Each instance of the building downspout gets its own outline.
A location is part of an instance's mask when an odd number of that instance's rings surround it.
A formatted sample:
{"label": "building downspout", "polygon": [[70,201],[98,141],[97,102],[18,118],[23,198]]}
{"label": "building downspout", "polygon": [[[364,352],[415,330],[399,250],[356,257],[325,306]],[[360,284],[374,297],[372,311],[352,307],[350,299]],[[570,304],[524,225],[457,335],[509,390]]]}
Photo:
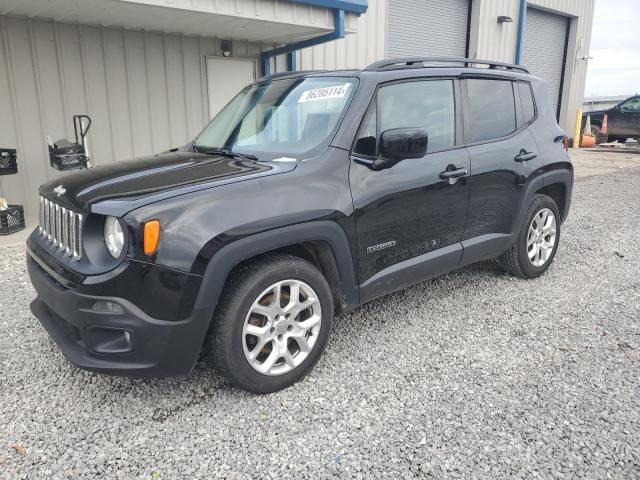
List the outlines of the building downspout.
{"label": "building downspout", "polygon": [[526,17],[527,4],[527,0],[519,0],[519,17],[518,22],[516,43],[515,58],[515,64],[520,66],[521,62],[521,56],[522,48]]}
{"label": "building downspout", "polygon": [[272,49],[261,53],[261,60],[262,76],[270,75],[270,60],[272,57],[284,54],[288,54],[288,66],[289,70],[296,70],[295,51],[305,48],[317,45],[345,37],[345,10],[339,9],[334,9],[334,31],[317,37]]}
{"label": "building downspout", "polygon": [[287,53],[287,65],[288,71],[296,71],[297,69],[297,63],[296,50]]}

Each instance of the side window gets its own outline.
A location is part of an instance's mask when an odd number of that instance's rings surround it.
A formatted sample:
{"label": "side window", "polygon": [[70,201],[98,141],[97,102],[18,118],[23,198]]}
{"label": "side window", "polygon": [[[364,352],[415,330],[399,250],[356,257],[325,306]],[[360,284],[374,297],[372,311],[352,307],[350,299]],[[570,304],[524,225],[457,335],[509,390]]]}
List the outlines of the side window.
{"label": "side window", "polygon": [[523,115],[523,119],[525,124],[529,123],[535,116],[535,107],[531,89],[531,87],[528,83],[518,82],[517,84],[522,107]]}
{"label": "side window", "polygon": [[369,109],[368,109],[362,122],[354,148],[354,153],[374,157],[377,153],[377,137],[376,104],[374,101]]}
{"label": "side window", "polygon": [[505,136],[515,131],[516,127],[516,117],[512,82],[507,80],[468,79],[467,88],[470,111],[470,142],[476,142],[490,140]]}
{"label": "side window", "polygon": [[453,147],[455,142],[455,105],[453,85],[453,80],[426,80],[392,84],[381,88],[378,93],[377,105],[380,121],[379,131],[383,132],[389,129],[404,128],[425,128],[428,135],[428,151],[432,152],[446,149]]}
{"label": "side window", "polygon": [[628,100],[621,104],[621,107],[622,111],[629,112],[640,112],[640,97],[635,97],[637,98],[632,98]]}

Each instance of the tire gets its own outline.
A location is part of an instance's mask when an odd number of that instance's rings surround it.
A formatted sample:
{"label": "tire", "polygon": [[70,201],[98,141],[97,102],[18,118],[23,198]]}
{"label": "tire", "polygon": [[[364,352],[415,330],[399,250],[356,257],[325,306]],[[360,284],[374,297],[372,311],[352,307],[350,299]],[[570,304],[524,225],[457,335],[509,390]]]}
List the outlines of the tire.
{"label": "tire", "polygon": [[[543,274],[550,266],[556,254],[560,240],[561,228],[561,219],[558,208],[553,199],[546,195],[536,194],[533,199],[527,212],[526,218],[514,244],[498,259],[501,266],[507,273],[524,278],[536,278]],[[533,222],[536,218],[536,226],[540,223],[539,219],[544,218],[539,216],[545,212],[551,212],[555,220],[555,234],[553,246],[549,248],[550,235],[543,235],[544,231],[530,236],[530,229],[535,227]],[[538,246],[530,245],[531,237],[543,239],[540,244],[537,239],[533,242]],[[533,260],[529,257],[533,252],[537,252]],[[542,257],[546,258],[541,265]],[[545,231],[550,234],[551,229]]]}
{"label": "tire", "polygon": [[[296,256],[285,254],[275,254],[250,260],[232,274],[224,288],[207,340],[209,358],[215,369],[234,385],[250,392],[264,394],[284,389],[303,378],[317,363],[327,343],[334,312],[334,306],[330,288],[324,276],[315,266]],[[296,303],[290,296],[297,288],[300,292]],[[304,325],[315,324],[306,331]],[[253,336],[250,332],[260,332],[260,336]],[[281,302],[275,302],[277,293],[280,297]],[[286,351],[281,357],[272,359]],[[312,305],[299,311],[307,304]]]}

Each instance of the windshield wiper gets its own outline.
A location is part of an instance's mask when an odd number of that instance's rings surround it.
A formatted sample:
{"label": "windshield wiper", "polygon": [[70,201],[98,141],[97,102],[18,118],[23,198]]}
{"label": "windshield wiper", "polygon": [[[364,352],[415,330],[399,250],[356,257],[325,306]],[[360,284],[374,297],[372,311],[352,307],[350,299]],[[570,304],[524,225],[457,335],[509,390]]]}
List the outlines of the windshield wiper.
{"label": "windshield wiper", "polygon": [[196,145],[193,145],[194,150],[198,153],[212,154],[219,155],[230,158],[236,158],[244,160],[248,160],[257,161],[258,157],[248,154],[243,154],[236,152],[231,151],[230,149],[218,148],[209,148]]}

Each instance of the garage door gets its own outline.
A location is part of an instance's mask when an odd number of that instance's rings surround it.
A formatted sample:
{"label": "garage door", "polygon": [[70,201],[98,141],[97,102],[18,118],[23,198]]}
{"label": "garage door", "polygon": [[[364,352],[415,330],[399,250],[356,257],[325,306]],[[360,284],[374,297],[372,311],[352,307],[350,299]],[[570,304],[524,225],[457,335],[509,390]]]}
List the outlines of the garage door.
{"label": "garage door", "polygon": [[531,73],[544,79],[548,83],[549,95],[555,110],[558,115],[562,94],[562,87],[566,57],[566,48],[568,37],[569,18],[529,7],[526,14],[526,21],[522,54],[522,64],[528,67]]}
{"label": "garage door", "polygon": [[388,23],[387,57],[418,56],[465,56],[467,47],[467,38],[470,0],[389,0]]}

